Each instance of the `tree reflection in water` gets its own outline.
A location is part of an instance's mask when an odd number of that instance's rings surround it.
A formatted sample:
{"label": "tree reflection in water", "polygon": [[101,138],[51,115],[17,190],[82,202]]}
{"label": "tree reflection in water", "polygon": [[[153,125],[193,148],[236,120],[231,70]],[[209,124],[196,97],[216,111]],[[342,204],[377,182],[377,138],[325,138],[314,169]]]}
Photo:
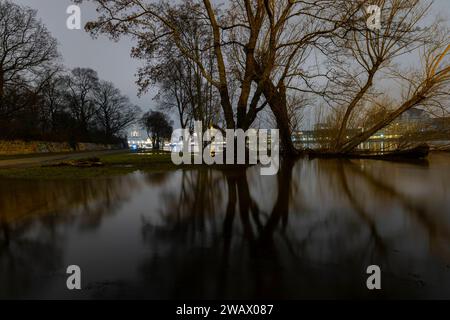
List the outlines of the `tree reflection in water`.
{"label": "tree reflection in water", "polygon": [[[253,169],[224,171],[204,170],[183,171],[179,193],[171,189],[163,192],[160,214],[162,223],[153,223],[151,219],[144,219],[143,230],[144,241],[152,248],[152,253],[141,266],[146,295],[155,298],[250,298],[259,297],[274,298],[357,297],[376,295],[416,297],[421,294],[422,285],[432,280],[434,264],[410,256],[415,254],[425,256],[431,253],[417,248],[417,243],[429,242],[431,252],[444,262],[441,267],[448,263],[448,247],[442,244],[450,244],[448,220],[442,221],[438,212],[405,195],[410,190],[397,190],[388,179],[381,180],[369,170],[364,170],[359,161],[313,160],[301,160],[297,162],[284,161],[276,178],[258,176]],[[388,285],[379,293],[371,293],[365,288],[366,267],[372,264],[380,265]],[[431,290],[437,294],[449,295],[449,289],[442,287]],[[416,227],[423,228],[428,237],[423,239],[424,234],[417,232]],[[411,221],[417,222],[417,226],[404,225]]]}
{"label": "tree reflection in water", "polygon": [[137,187],[135,179],[124,177],[111,179],[52,181],[38,181],[0,180],[0,298],[6,298],[23,297],[24,292],[32,293],[32,289],[39,290],[39,287],[45,287],[47,281],[55,275],[63,279],[60,284],[64,284],[66,265],[62,263],[65,249],[66,232],[68,228],[75,227],[87,231],[94,231],[100,226],[103,219],[112,214],[129,198],[131,192]]}
{"label": "tree reflection in water", "polygon": [[[67,263],[79,262],[84,273],[82,297],[89,298],[296,298],[358,298],[383,296],[391,298],[450,298],[450,204],[447,199],[450,195],[450,156],[433,154],[429,166],[378,161],[312,160],[284,161],[277,176],[259,176],[259,168],[215,170],[210,169],[180,170],[161,173],[140,173],[106,179],[66,181],[38,181],[0,180],[0,297],[80,297],[64,289]],[[369,292],[366,288],[366,267],[372,264],[380,265],[382,272],[382,292]]]}

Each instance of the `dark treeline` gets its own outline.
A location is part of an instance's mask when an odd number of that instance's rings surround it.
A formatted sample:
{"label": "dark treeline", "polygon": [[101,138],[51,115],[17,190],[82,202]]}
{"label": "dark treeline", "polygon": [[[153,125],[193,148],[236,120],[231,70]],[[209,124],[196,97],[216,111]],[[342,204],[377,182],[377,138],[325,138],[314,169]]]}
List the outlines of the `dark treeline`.
{"label": "dark treeline", "polygon": [[125,128],[135,121],[140,111],[138,107],[132,104],[112,83],[99,79],[96,71],[86,68],[76,68],[72,70],[65,70],[60,64],[60,58],[57,48],[57,42],[42,23],[36,17],[36,11],[7,1],[0,0],[0,139],[15,139],[57,141],[68,142],[74,145],[78,142],[119,143],[123,140]]}

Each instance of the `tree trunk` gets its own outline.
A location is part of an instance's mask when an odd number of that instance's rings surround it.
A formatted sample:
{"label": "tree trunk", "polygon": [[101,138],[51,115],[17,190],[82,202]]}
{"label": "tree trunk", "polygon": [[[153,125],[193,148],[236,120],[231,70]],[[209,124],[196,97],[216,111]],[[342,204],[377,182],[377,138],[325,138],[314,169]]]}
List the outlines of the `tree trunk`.
{"label": "tree trunk", "polygon": [[220,95],[222,108],[223,108],[226,124],[228,129],[235,129],[235,124],[231,102],[229,93],[228,88],[228,84],[225,65],[224,59],[221,47],[222,46],[221,39],[221,33],[220,28],[210,1],[208,0],[203,0],[212,27],[213,33],[213,45],[217,63],[217,67],[219,75],[220,83],[218,90]]}
{"label": "tree trunk", "polygon": [[295,155],[299,153],[297,149],[294,146],[292,140],[292,134],[291,129],[289,125],[289,118],[287,112],[287,103],[286,99],[285,92],[278,92],[274,85],[269,81],[265,81],[264,88],[263,87],[264,94],[272,111],[275,116],[280,135],[280,150],[283,154],[288,155]]}
{"label": "tree trunk", "polygon": [[382,120],[373,126],[368,130],[356,136],[350,140],[343,144],[340,153],[348,153],[355,149],[358,145],[370,138],[375,133],[389,125],[391,123],[398,117],[406,111],[422,102],[422,101],[426,99],[425,93],[430,89],[426,87],[407,101],[396,110],[393,112],[386,118]]}
{"label": "tree trunk", "polygon": [[3,107],[4,88],[4,73],[2,69],[0,69],[0,111],[2,111]]}

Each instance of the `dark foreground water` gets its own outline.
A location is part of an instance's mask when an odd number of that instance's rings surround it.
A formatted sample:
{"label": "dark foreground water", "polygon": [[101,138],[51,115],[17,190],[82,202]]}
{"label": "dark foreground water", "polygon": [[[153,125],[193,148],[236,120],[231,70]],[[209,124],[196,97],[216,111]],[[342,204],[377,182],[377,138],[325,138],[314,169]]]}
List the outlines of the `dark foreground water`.
{"label": "dark foreground water", "polygon": [[[224,173],[206,169],[153,174],[134,173],[128,176],[82,181],[36,181],[0,180],[0,298],[236,298],[450,298],[450,154],[435,154],[425,163],[414,164],[377,161],[301,160],[295,163],[285,163],[278,176],[260,177],[258,168]],[[375,292],[366,289],[366,267],[372,264],[380,265],[382,272],[382,290]],[[82,272],[82,291],[66,290],[67,265],[80,265]]]}

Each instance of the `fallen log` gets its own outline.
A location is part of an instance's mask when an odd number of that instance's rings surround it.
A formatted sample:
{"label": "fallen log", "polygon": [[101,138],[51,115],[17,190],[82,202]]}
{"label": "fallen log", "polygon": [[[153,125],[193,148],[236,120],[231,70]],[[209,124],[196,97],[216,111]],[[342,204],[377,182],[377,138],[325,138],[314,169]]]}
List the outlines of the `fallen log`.
{"label": "fallen log", "polygon": [[97,167],[101,167],[105,165],[99,160],[101,159],[97,158],[88,158],[86,159],[80,159],[64,161],[63,161],[45,166],[48,167],[67,167],[67,166],[84,168]]}
{"label": "fallen log", "polygon": [[386,160],[416,160],[425,159],[428,155],[431,147],[427,144],[422,144],[415,147],[407,149],[401,149],[390,151],[381,152],[367,151],[355,151],[348,153],[336,153],[319,150],[320,151],[312,150],[308,150],[308,154],[312,157],[325,158],[340,158],[363,159]]}

